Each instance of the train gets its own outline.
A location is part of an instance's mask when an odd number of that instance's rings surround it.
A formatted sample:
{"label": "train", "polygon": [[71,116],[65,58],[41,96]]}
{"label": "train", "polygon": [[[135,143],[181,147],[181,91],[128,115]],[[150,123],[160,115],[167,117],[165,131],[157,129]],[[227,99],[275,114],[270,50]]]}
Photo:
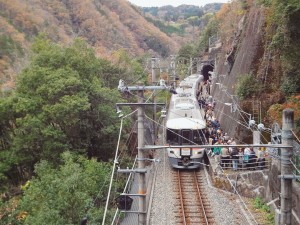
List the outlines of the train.
{"label": "train", "polygon": [[[182,80],[176,89],[176,94],[172,94],[166,119],[166,130],[165,135],[166,141],[170,146],[197,145],[202,145],[207,143],[205,136],[206,124],[204,117],[205,111],[198,105],[197,93],[199,93],[201,88],[201,82],[205,80],[204,76],[200,74],[193,74]],[[170,147],[166,149],[171,167],[178,169],[197,169],[201,167],[205,151],[205,148],[175,148]]]}

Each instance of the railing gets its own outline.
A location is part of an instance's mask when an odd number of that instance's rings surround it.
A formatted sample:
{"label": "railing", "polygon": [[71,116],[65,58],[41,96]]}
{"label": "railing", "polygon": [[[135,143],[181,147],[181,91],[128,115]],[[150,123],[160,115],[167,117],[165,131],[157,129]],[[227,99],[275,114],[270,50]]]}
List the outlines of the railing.
{"label": "railing", "polygon": [[216,155],[214,156],[216,163],[224,169],[241,170],[260,170],[269,169],[270,167],[271,162],[271,158],[270,156],[258,157],[260,158],[254,157],[252,159],[250,155],[239,155],[235,156],[238,158],[234,159],[229,157],[225,157],[221,155]]}

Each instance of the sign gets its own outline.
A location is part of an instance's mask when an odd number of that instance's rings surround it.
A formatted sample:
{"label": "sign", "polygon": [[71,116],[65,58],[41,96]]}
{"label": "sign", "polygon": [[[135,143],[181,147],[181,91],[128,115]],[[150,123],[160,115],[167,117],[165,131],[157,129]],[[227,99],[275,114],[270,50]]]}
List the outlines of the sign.
{"label": "sign", "polygon": [[191,149],[189,148],[182,148],[181,151],[181,155],[184,156],[190,156],[191,154]]}

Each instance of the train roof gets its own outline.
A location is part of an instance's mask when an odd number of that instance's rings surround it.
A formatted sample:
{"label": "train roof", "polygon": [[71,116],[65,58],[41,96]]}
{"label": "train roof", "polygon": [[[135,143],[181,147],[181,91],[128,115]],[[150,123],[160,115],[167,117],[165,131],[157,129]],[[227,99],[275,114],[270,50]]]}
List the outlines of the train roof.
{"label": "train roof", "polygon": [[195,92],[198,86],[199,82],[200,82],[204,79],[203,75],[198,74],[194,74],[187,77],[183,80],[180,83],[176,90],[176,91],[178,94],[183,93],[190,93],[191,95],[195,95]]}
{"label": "train roof", "polygon": [[170,129],[189,129],[193,130],[204,129],[206,126],[206,124],[204,120],[203,119],[199,119],[193,118],[184,117],[182,118],[176,118],[167,120],[167,122],[166,127]]}
{"label": "train roof", "polygon": [[199,74],[194,74],[187,77],[182,81],[181,81],[179,86],[176,90],[177,94],[173,94],[171,98],[167,120],[166,127],[172,129],[203,129],[206,127],[206,123],[200,111],[199,105],[197,99],[195,97],[199,82],[203,80],[203,76]]}
{"label": "train roof", "polygon": [[183,97],[181,98],[173,98],[170,104],[167,120],[167,124],[165,125],[169,128],[174,129],[202,129],[206,127],[206,123],[200,111],[200,109],[198,103],[194,97]]}

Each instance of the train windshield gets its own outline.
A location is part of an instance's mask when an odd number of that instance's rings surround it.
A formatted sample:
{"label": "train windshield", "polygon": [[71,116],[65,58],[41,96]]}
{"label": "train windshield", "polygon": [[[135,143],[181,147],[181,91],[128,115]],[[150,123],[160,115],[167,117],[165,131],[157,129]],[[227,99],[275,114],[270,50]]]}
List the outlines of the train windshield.
{"label": "train windshield", "polygon": [[182,130],[182,138],[181,136],[182,141],[182,145],[188,145],[192,144],[191,139],[191,135],[192,131],[190,130]]}
{"label": "train windshield", "polygon": [[175,145],[179,145],[179,130],[169,129],[167,131],[167,142],[170,144]]}
{"label": "train windshield", "polygon": [[167,132],[167,141],[169,144],[176,145],[193,145],[198,144],[196,145],[201,145],[206,143],[204,130],[182,130],[168,129]]}
{"label": "train windshield", "polygon": [[195,143],[201,145],[206,143],[205,133],[204,130],[193,130],[193,143]]}

